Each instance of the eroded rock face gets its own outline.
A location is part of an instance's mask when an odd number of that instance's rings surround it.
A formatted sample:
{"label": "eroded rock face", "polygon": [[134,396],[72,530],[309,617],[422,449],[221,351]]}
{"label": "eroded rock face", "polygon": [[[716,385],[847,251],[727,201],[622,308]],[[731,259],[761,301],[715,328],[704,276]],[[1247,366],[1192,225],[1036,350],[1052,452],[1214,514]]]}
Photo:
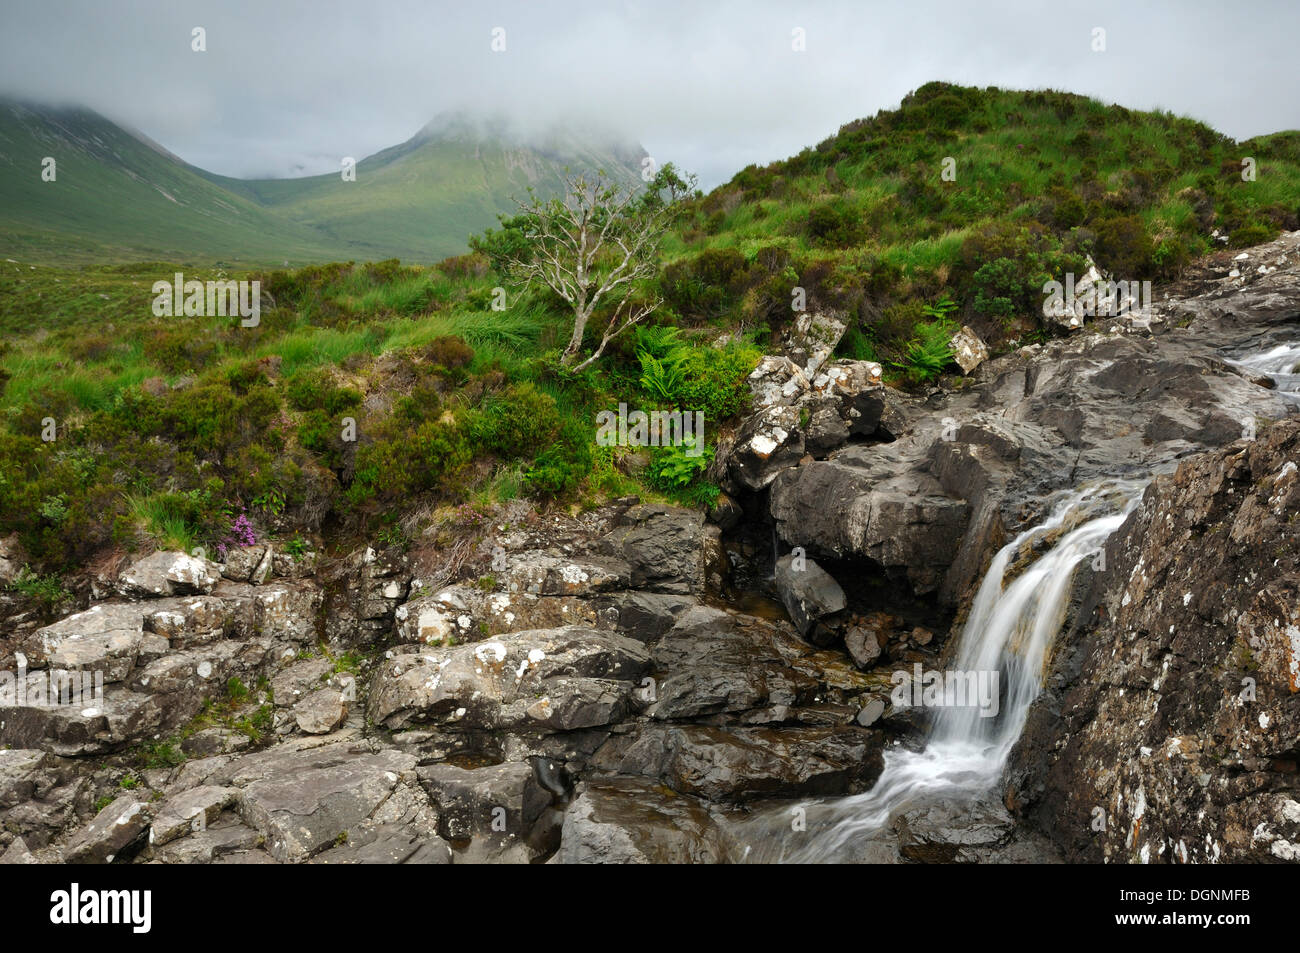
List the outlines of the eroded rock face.
{"label": "eroded rock face", "polygon": [[1140,507],[1113,538],[1081,620],[1056,654],[1047,692],[1033,710],[1009,774],[1008,800],[1059,842],[1071,860],[1122,862],[1292,861],[1300,859],[1300,785],[1296,782],[1300,743],[1300,528],[1300,421],[1277,423],[1258,438],[1189,460],[1150,486]]}
{"label": "eroded rock face", "polygon": [[487,730],[564,731],[607,724],[619,720],[635,703],[632,695],[637,680],[647,669],[650,655],[641,643],[612,633],[578,628],[526,631],[483,642],[400,656],[382,664],[370,688],[369,715],[375,722],[396,729],[417,721]]}

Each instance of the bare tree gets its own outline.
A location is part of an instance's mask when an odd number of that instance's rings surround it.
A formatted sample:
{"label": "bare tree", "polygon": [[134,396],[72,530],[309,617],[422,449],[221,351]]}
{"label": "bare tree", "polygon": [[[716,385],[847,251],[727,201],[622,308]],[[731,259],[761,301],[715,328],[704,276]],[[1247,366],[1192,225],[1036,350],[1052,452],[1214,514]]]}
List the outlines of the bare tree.
{"label": "bare tree", "polygon": [[603,173],[565,174],[565,197],[540,202],[531,190],[529,202],[518,202],[520,215],[502,224],[522,230],[524,240],[500,254],[500,262],[512,276],[527,283],[543,282],[574,310],[574,327],[561,361],[569,367],[577,357],[589,322],[600,307],[610,316],[597,349],[574,369],[581,370],[600,358],[609,342],[659,307],[659,297],[642,297],[640,285],[657,274],[661,241],[675,214],[677,200],[693,188],[694,178],[684,179],[667,163],[645,190],[618,187]]}

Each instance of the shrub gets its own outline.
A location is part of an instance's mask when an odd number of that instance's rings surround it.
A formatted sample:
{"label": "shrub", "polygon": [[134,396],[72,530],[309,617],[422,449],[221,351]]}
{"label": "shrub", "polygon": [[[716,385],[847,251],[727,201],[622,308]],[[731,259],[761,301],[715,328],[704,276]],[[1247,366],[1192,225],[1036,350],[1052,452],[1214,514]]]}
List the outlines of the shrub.
{"label": "shrub", "polygon": [[523,382],[512,386],[503,394],[486,402],[473,425],[472,435],[479,445],[507,458],[532,457],[538,449],[554,442],[564,423],[554,399],[550,395],[538,390],[532,382]]}
{"label": "shrub", "polygon": [[456,335],[447,335],[433,338],[426,346],[424,350],[424,356],[426,360],[448,369],[455,369],[463,367],[471,363],[474,357],[474,352],[462,338]]}
{"label": "shrub", "polygon": [[853,246],[861,243],[865,236],[865,227],[857,211],[844,200],[838,198],[810,210],[807,223],[807,232],[814,241],[833,247],[842,248]]}
{"label": "shrub", "polygon": [[1276,236],[1277,230],[1269,226],[1256,223],[1231,230],[1229,237],[1229,244],[1233,247],[1246,247],[1270,241]]}
{"label": "shrub", "polygon": [[565,426],[562,438],[540,452],[523,477],[524,486],[532,494],[544,497],[559,497],[575,489],[592,470],[592,434],[575,421]]}
{"label": "shrub", "polygon": [[1144,224],[1139,216],[1111,213],[1092,223],[1092,229],[1096,234],[1094,254],[1097,264],[1122,280],[1135,280],[1148,276],[1152,269],[1152,257],[1155,249]]}

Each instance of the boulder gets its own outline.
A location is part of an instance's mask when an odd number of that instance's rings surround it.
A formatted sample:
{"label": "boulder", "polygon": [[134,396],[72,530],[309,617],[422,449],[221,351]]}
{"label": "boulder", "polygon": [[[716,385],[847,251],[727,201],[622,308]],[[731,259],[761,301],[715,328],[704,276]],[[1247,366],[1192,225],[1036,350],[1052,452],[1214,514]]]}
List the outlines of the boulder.
{"label": "boulder", "polygon": [[438,814],[439,835],[457,847],[458,860],[473,862],[497,861],[530,862],[555,850],[552,833],[539,824],[551,805],[552,795],[540,785],[530,764],[517,762],[470,769],[447,764],[437,764],[419,768],[417,774]]}
{"label": "boulder", "polygon": [[775,570],[775,585],[790,618],[801,635],[807,636],[816,622],[844,609],[848,603],[844,591],[834,579],[813,560],[802,555],[788,554],[777,559]]}
{"label": "boulder", "polygon": [[105,603],[97,605],[38,630],[23,643],[28,666],[70,671],[98,672],[108,683],[124,681],[134,667],[143,636],[143,610],[136,604]]}
{"label": "boulder", "polygon": [[151,809],[131,795],[126,794],[119,797],[100,811],[92,821],[73,836],[63,851],[64,862],[71,864],[103,864],[111,862],[142,838],[150,823]]}
{"label": "boulder", "polygon": [[136,598],[154,598],[178,595],[210,593],[220,577],[217,566],[202,558],[188,555],[182,552],[157,552],[126,567],[119,575],[117,583],[119,591],[126,596]]}
{"label": "boulder", "polygon": [[649,864],[722,863],[726,858],[725,840],[706,802],[688,796],[666,793],[659,785],[642,778],[613,778],[584,784],[568,806],[564,815],[560,846],[551,862],[566,864]]}
{"label": "boulder", "polygon": [[577,628],[520,631],[490,641],[398,656],[380,665],[370,686],[369,718],[391,729],[404,727],[414,721],[490,730],[566,731],[615,722],[632,710],[634,681],[646,670],[650,656],[643,644],[613,633]]}
{"label": "boulder", "polygon": [[240,790],[236,803],[244,822],[265,836],[268,853],[280,863],[298,863],[327,848],[371,815],[392,795],[402,775],[410,775],[415,763],[414,757],[392,751],[360,754],[326,749],[308,753],[308,758],[293,752],[280,753],[272,749],[272,758],[257,764],[256,770],[264,776]]}
{"label": "boulder", "polygon": [[339,728],[347,718],[350,706],[344,692],[331,688],[325,688],[313,692],[297,702],[292,709],[292,714],[299,729],[308,734],[326,734]]}
{"label": "boulder", "polygon": [[597,772],[654,778],[677,792],[716,801],[745,801],[763,797],[825,796],[846,794],[867,788],[882,771],[883,738],[878,733],[856,727],[723,728],[700,725],[649,725],[634,733],[613,736],[597,752],[592,763]]}
{"label": "boulder", "polygon": [[987,346],[974,330],[967,326],[963,325],[950,341],[949,346],[953,353],[953,359],[961,368],[964,374],[968,374],[989,358],[989,352]]}

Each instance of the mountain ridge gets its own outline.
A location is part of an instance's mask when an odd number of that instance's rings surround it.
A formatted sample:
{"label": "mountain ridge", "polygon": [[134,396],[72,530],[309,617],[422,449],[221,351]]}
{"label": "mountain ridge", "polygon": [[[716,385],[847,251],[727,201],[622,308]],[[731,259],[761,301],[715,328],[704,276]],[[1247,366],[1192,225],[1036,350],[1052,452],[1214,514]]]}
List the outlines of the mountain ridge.
{"label": "mountain ridge", "polygon": [[[438,129],[441,114],[406,140],[359,160],[356,181],[345,182],[338,173],[282,179],[244,179],[216,174],[192,164],[143,133],[80,105],[52,106],[0,98],[0,169],[11,173],[0,177],[0,254],[41,263],[99,263],[154,259],[248,265],[398,258],[428,263],[466,251],[469,236],[495,224],[498,214],[513,209],[512,197],[532,186],[545,193],[558,192],[564,167],[603,168],[625,185],[638,185],[642,147],[613,141],[602,143],[555,137],[535,145],[523,136],[504,137],[487,126],[471,142]],[[54,182],[41,179],[42,161],[52,154],[56,161]]]}

